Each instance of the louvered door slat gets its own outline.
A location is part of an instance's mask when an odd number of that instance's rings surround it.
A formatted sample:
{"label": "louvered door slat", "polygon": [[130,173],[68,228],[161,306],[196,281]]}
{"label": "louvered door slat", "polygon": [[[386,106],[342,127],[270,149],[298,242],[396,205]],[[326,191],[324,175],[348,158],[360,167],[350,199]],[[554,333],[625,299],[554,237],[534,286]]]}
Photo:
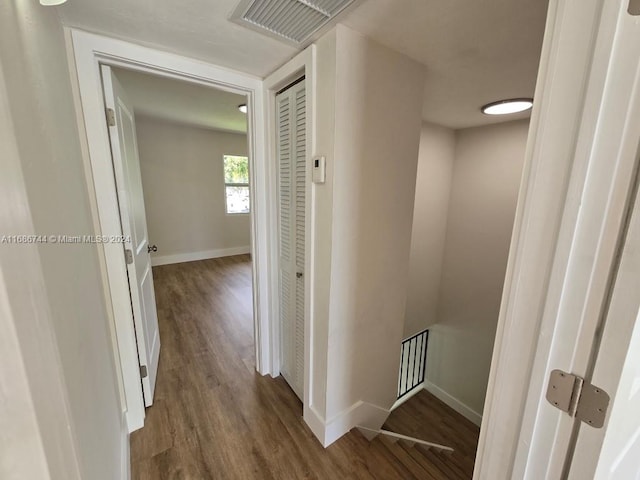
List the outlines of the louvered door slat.
{"label": "louvered door slat", "polygon": [[280,287],[281,373],[296,393],[302,400],[304,380],[304,329],[305,307],[305,280],[304,276],[305,258],[306,180],[306,102],[304,81],[277,95],[277,114],[278,128],[277,135],[278,153],[280,268]]}
{"label": "louvered door slat", "polygon": [[[293,149],[295,160],[295,263],[297,271],[303,272],[305,265],[305,218],[306,196],[306,115],[305,104],[306,100],[304,84],[294,89],[293,95],[295,107],[295,145]],[[296,379],[299,383],[298,389],[303,390],[304,368],[304,334],[305,300],[305,277],[299,275],[296,279],[295,316],[295,361]]]}

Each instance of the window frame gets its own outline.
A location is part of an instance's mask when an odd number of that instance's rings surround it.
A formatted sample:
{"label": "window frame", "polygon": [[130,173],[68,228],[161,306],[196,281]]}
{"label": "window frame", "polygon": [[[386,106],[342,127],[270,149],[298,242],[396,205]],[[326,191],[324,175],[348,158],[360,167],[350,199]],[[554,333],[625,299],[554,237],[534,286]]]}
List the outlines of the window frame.
{"label": "window frame", "polygon": [[[251,203],[250,199],[251,193],[250,179],[248,174],[248,179],[247,183],[231,183],[226,181],[225,168],[225,161],[226,157],[240,157],[246,159],[247,164],[247,168],[249,168],[249,159],[248,155],[244,154],[231,154],[227,153],[222,155],[223,191],[223,196],[225,215],[233,216],[242,215],[251,215]],[[228,207],[227,196],[227,187],[246,187],[249,192],[249,207],[248,211],[244,212],[230,212]]]}

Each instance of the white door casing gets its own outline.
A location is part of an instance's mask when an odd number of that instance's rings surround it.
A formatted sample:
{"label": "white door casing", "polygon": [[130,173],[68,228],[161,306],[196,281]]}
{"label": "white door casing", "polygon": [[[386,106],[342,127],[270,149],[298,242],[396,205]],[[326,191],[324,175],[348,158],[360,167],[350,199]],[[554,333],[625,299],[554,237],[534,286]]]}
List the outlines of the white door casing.
{"label": "white door casing", "polygon": [[[630,135],[627,126],[630,112],[628,82],[634,79],[629,74],[613,75],[613,44],[619,36],[617,25],[619,17],[628,5],[628,0],[550,0],[549,10],[533,109],[523,180],[517,212],[478,450],[474,479],[513,478],[524,479],[561,478],[573,426],[573,419],[549,405],[545,398],[549,371],[559,369],[584,376],[601,305],[606,295],[609,272],[614,259],[636,158],[621,154],[621,139]],[[629,66],[637,67],[638,59],[629,61]]]}
{"label": "white door casing", "polygon": [[109,132],[124,244],[124,248],[130,253],[131,262],[127,261],[127,270],[143,390],[145,406],[152,406],[159,361],[160,342],[150,255],[148,249],[148,235],[133,110],[131,102],[127,98],[126,93],[110,67],[103,64],[101,67],[106,108],[113,112],[115,124],[109,124]]}
{"label": "white door casing", "polygon": [[[614,284],[611,290],[608,304],[603,313],[602,337],[596,337],[593,355],[594,361],[587,375],[587,381],[607,393],[611,399],[607,414],[607,420],[603,428],[594,428],[582,422],[576,421],[577,436],[570,463],[566,464],[570,479],[640,479],[640,197],[635,190],[635,203],[630,214],[630,221],[620,249],[620,260],[614,271]],[[636,175],[636,188],[638,179]]]}
{"label": "white door casing", "polygon": [[587,381],[610,394],[611,402],[604,427],[598,430],[577,422],[575,426],[577,433],[570,463],[566,467],[570,479],[592,478],[597,479],[640,478],[640,324],[639,319],[640,297],[640,198],[638,194],[638,173],[640,158],[640,17],[627,11],[627,2],[623,1],[609,13],[617,19],[616,34],[611,56],[609,75],[611,88],[615,90],[602,114],[602,129],[609,132],[609,142],[601,146],[601,153],[634,165],[635,173],[624,172],[631,180],[631,189],[628,195],[628,224],[621,234],[617,259],[610,276],[612,285],[600,317],[590,352],[590,361],[585,374]]}
{"label": "white door casing", "polygon": [[[619,20],[626,12],[628,0],[575,2],[558,0],[550,4],[556,11],[555,62],[563,55],[576,58],[576,48],[585,49],[589,54],[581,64],[587,67],[581,77],[575,71],[573,89],[585,91],[576,110],[574,124],[560,125],[552,116],[540,117],[539,133],[570,132],[574,143],[567,156],[552,155],[555,147],[550,141],[535,146],[547,149],[547,157],[560,162],[569,159],[571,168],[558,238],[539,327],[534,333],[537,345],[528,385],[528,391],[517,443],[513,470],[508,475],[521,479],[564,478],[574,436],[574,419],[550,405],[545,397],[550,371],[557,369],[587,378],[595,338],[598,334],[601,317],[611,286],[611,270],[616,261],[621,233],[625,222],[630,194],[633,185],[638,143],[638,107],[637,80],[638,56],[634,54],[616,58],[622,51],[620,45],[629,41],[622,36]],[[564,58],[564,64],[556,64],[548,74],[554,83],[547,87],[551,92],[560,81],[556,78],[571,60]],[[560,105],[559,97],[537,98],[550,111],[550,105]]]}
{"label": "white door casing", "polygon": [[280,328],[281,350],[281,373],[301,400],[304,396],[305,298],[305,232],[306,210],[306,99],[305,80],[276,95],[277,115],[277,143],[279,206],[280,262]]}
{"label": "white door casing", "polygon": [[[257,77],[189,58],[124,41],[66,27],[65,32],[69,56],[74,73],[72,77],[80,131],[86,134],[85,171],[96,235],[122,235],[108,128],[106,122],[100,65],[110,65],[198,84],[246,96],[249,109],[247,114],[252,212],[251,219],[251,232],[256,368],[263,375],[279,371],[272,355],[273,349],[277,350],[278,340],[273,333],[277,322],[277,289],[274,285],[277,281],[277,265],[273,259],[277,249],[274,228],[269,227],[277,216],[274,174],[271,166],[266,162],[267,154],[262,80]],[[106,303],[109,307],[110,323],[108,327],[112,336],[114,360],[120,374],[117,379],[123,412],[129,433],[143,427],[145,414],[127,272],[121,244],[98,244]]]}

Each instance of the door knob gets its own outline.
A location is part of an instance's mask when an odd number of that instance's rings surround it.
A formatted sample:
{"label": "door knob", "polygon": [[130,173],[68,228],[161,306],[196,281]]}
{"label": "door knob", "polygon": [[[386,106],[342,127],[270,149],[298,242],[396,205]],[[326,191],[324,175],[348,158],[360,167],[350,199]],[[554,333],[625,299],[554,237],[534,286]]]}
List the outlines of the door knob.
{"label": "door knob", "polygon": [[148,245],[148,253],[155,252],[157,252],[158,249],[156,245]]}

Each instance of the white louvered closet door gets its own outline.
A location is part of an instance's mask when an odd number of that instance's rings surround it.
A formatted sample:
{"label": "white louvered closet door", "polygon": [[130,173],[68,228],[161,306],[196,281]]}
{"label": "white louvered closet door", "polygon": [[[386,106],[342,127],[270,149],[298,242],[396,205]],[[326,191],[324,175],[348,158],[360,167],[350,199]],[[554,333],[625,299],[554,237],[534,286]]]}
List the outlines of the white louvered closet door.
{"label": "white louvered closet door", "polygon": [[277,138],[278,151],[280,274],[280,307],[281,373],[300,399],[303,399],[304,377],[304,360],[305,264],[305,219],[306,185],[306,137],[305,84],[303,80],[276,96],[278,129]]}

